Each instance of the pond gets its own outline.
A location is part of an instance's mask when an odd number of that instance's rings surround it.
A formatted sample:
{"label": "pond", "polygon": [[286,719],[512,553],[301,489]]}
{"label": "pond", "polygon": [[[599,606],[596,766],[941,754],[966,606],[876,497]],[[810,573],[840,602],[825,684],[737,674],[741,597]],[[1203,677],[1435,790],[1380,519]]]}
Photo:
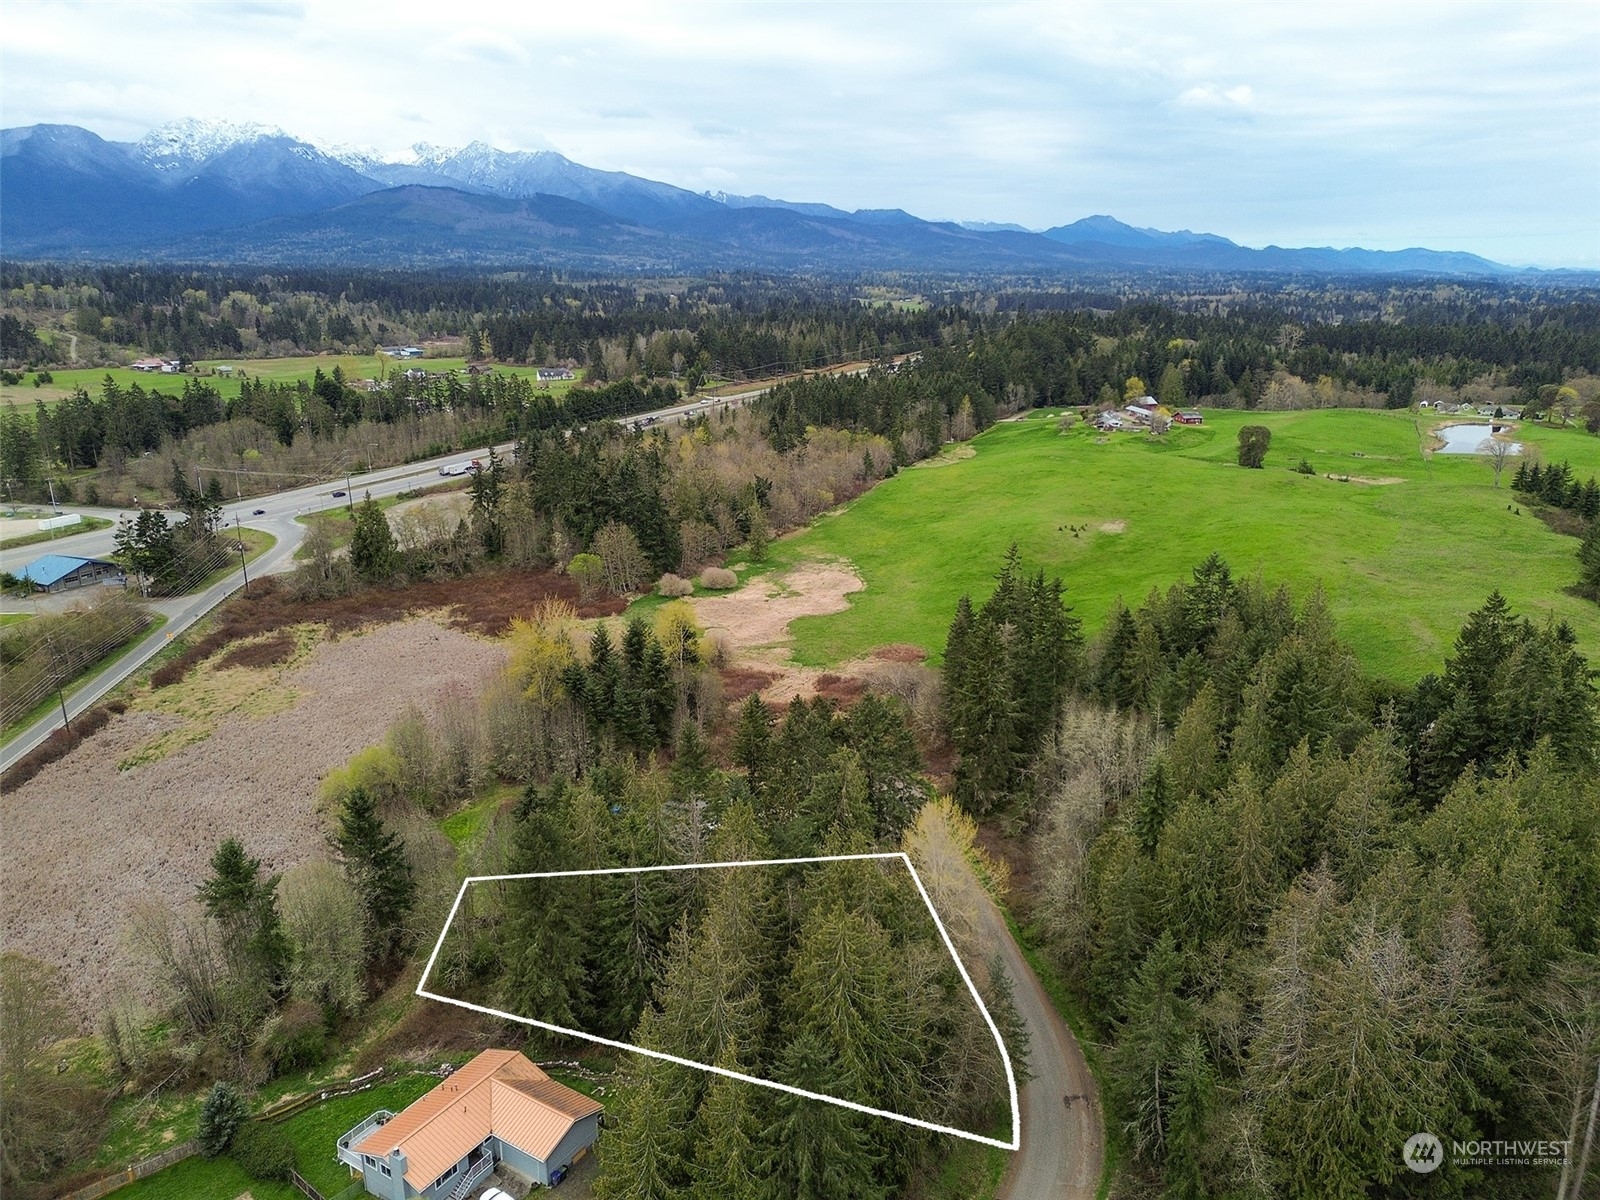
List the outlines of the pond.
{"label": "pond", "polygon": [[[1436,452],[1442,454],[1486,454],[1486,444],[1490,437],[1491,431],[1510,428],[1504,425],[1476,424],[1458,424],[1439,428],[1433,433],[1445,443]],[[1521,450],[1520,443],[1508,442],[1511,454],[1519,454]]]}

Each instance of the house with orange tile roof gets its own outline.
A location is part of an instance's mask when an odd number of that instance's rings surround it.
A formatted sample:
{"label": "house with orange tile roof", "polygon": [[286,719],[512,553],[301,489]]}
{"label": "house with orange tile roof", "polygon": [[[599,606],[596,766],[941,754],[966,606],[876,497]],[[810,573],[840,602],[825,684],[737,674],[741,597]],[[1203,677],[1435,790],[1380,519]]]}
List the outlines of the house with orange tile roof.
{"label": "house with orange tile roof", "polygon": [[501,1164],[538,1185],[559,1183],[567,1168],[597,1140],[602,1111],[600,1103],[554,1080],[518,1051],[490,1050],[480,1054],[400,1113],[378,1110],[338,1140],[336,1155],[361,1177],[367,1193],[385,1200],[464,1200]]}

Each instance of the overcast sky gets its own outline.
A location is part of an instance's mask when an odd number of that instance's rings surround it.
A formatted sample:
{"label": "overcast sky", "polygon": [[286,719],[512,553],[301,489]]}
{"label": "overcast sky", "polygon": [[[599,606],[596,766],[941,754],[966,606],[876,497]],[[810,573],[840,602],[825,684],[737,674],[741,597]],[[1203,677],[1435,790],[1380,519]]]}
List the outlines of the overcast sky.
{"label": "overcast sky", "polygon": [[1041,228],[1104,212],[1136,225],[1214,231],[1246,244],[1461,248],[1509,263],[1600,267],[1600,3],[1425,4],[1328,2],[1315,4],[639,5],[592,0],[519,3],[44,3],[8,0],[0,24],[0,118],[6,126],[71,122],[123,141],[180,116],[266,123],[308,139],[396,150],[418,141],[453,146],[480,139],[505,149],[557,149],[576,161],[684,186],[860,207],[902,207],[922,217],[1008,221]]}

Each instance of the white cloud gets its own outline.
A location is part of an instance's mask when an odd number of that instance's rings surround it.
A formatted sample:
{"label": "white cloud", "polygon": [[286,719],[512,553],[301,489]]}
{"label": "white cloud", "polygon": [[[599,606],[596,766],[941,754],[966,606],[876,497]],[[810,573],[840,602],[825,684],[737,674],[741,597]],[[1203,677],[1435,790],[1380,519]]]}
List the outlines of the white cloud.
{"label": "white cloud", "polygon": [[1250,85],[1244,84],[1221,90],[1212,83],[1188,88],[1176,98],[1176,103],[1183,107],[1218,109],[1248,109],[1254,106],[1254,92]]}
{"label": "white cloud", "polygon": [[[300,6],[179,3],[64,4],[7,0],[0,52],[0,108],[6,125],[70,122],[123,141],[185,115],[267,123],[329,142],[389,146],[488,140],[509,149],[552,146],[593,167],[631,170],[697,189],[715,186],[854,207],[894,207],[1048,226],[1103,211],[1137,224],[1214,230],[1250,244],[1368,241],[1386,248],[1418,243],[1474,250],[1502,259],[1600,263],[1600,234],[1585,198],[1600,193],[1600,5],[1537,3],[1412,4],[1351,0],[1336,5],[1119,3],[940,5],[708,5],[619,0],[512,6],[485,0],[315,0]],[[164,70],[176,44],[194,69]]]}

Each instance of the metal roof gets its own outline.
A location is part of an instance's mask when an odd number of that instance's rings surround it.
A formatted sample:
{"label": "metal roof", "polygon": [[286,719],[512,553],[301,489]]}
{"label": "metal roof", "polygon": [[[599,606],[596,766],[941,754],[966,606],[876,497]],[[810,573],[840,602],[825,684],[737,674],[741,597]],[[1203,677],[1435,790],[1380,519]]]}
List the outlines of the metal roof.
{"label": "metal roof", "polygon": [[40,586],[49,587],[85,565],[96,564],[116,569],[116,564],[108,561],[56,554],[47,554],[29,563],[18,572],[18,576]]}
{"label": "metal roof", "polygon": [[421,1192],[492,1134],[543,1161],[578,1120],[602,1110],[602,1105],[553,1080],[519,1052],[508,1050],[486,1050],[352,1148],[358,1153],[382,1158],[398,1147],[407,1157],[406,1181]]}

